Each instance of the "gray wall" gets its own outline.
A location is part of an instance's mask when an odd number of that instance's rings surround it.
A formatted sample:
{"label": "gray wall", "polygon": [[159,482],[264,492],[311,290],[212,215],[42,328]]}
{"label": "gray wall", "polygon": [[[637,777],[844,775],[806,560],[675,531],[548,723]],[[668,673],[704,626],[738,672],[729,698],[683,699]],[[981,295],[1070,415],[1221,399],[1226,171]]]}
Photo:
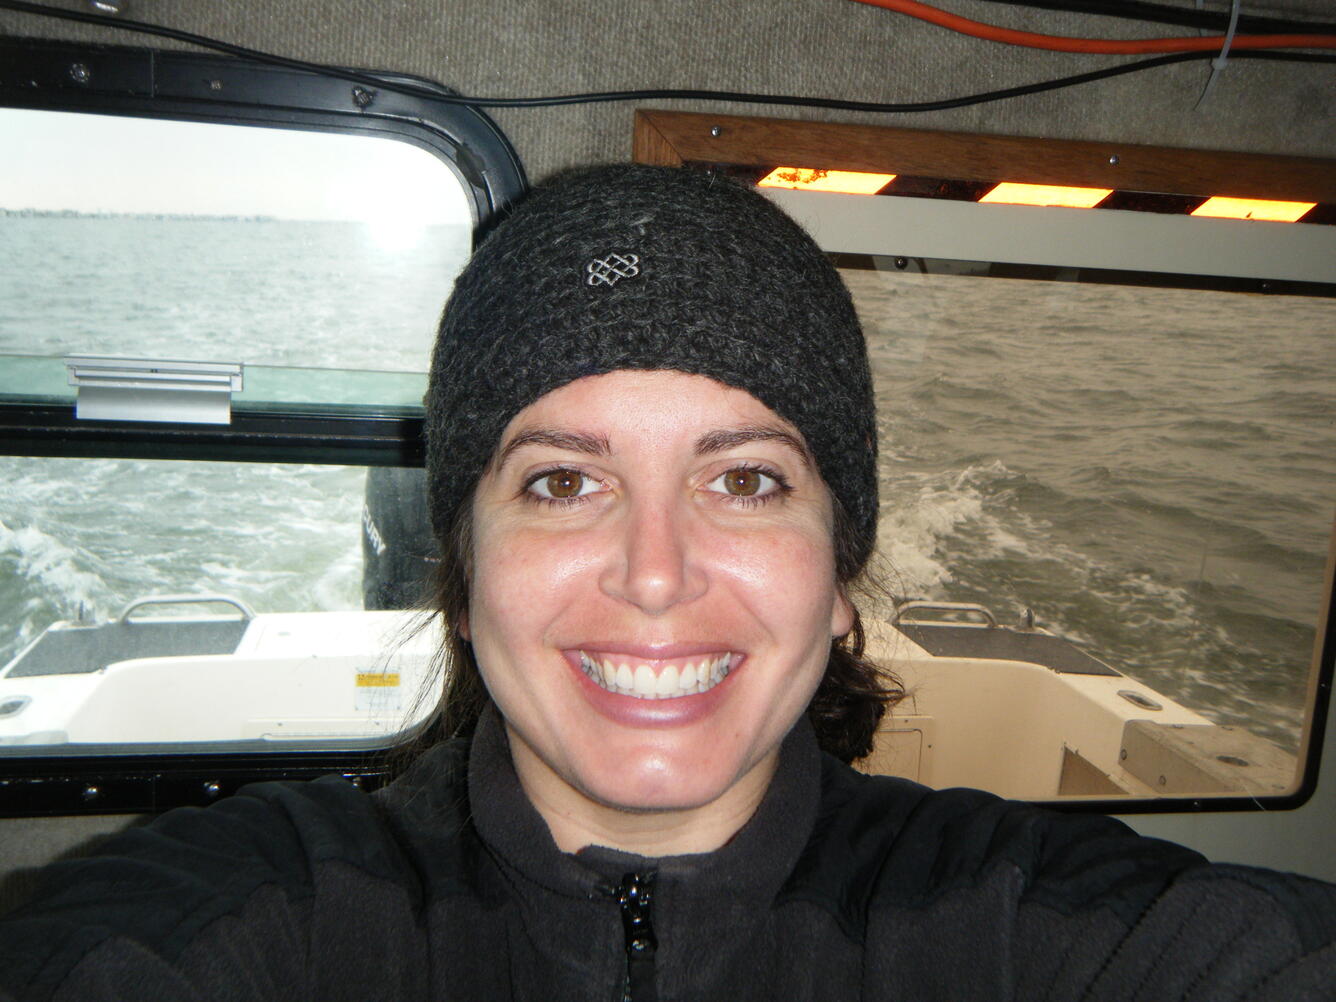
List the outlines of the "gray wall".
{"label": "gray wall", "polygon": [[[1136,58],[1079,56],[1018,49],[959,36],[918,21],[844,0],[629,0],[600,6],[584,0],[376,0],[312,0],[283,4],[254,0],[127,0],[129,16],[307,60],[420,74],[476,96],[531,95],[624,88],[691,87],[904,102],[952,97],[1071,74]],[[877,116],[659,101],[652,106],[887,124],[933,129],[1336,157],[1336,67],[1238,60],[1228,66],[1202,107],[1193,108],[1209,74],[1207,62],[1174,66],[1047,94],[951,111]],[[616,104],[495,112],[534,180],[568,165],[629,158],[633,106]],[[1002,25],[1051,34],[1140,37],[1189,34],[1185,29],[1024,9],[973,0],[943,0],[953,12]],[[0,822],[0,873],[33,865],[129,819],[90,818]],[[0,11],[0,33],[171,48],[147,37]],[[1336,19],[1331,0],[1249,3],[1247,10]],[[1247,849],[1220,843],[1221,824],[1182,824],[1171,833],[1217,832],[1210,848],[1220,858],[1247,858]],[[1309,824],[1308,840],[1327,838],[1336,817],[1329,808],[1321,825]],[[0,901],[22,891],[22,877],[0,886]],[[56,0],[54,5],[86,11],[84,0]],[[1207,0],[1207,10],[1228,10],[1228,2]],[[1147,828],[1174,828],[1157,820]]]}
{"label": "gray wall", "polygon": [[[126,0],[129,16],[307,60],[415,73],[478,96],[531,95],[631,88],[690,87],[901,102],[941,99],[1048,79],[1140,58],[1086,56],[1021,49],[961,36],[911,18],[845,0],[629,0],[600,6],[584,0],[377,0],[304,0],[301,4],[242,0]],[[1238,60],[1227,67],[1203,106],[1193,109],[1209,73],[1207,62],[1172,66],[1047,94],[951,111],[875,116],[731,105],[738,113],[872,122],[921,128],[1336,157],[1336,67]],[[632,106],[617,104],[495,112],[495,118],[512,139],[534,180],[564,166],[629,158]],[[1110,37],[1154,37],[1194,33],[1177,27],[1018,8],[975,0],[948,0],[953,13],[1040,33]],[[141,36],[55,21],[0,11],[0,31],[136,45],[168,45]],[[1248,3],[1247,10],[1336,19],[1331,0]],[[57,6],[87,10],[85,0],[54,0]],[[682,110],[723,110],[718,106],[676,102]],[[1206,9],[1228,10],[1228,2],[1207,0]]]}

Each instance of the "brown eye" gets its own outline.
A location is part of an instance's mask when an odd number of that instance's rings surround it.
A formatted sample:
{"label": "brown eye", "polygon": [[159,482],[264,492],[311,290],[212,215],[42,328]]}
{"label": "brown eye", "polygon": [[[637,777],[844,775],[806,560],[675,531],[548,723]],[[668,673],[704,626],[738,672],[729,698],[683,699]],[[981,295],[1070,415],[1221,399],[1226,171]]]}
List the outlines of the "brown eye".
{"label": "brown eye", "polygon": [[555,498],[570,498],[578,496],[581,492],[584,480],[584,476],[572,470],[561,470],[549,474],[543,481],[548,496]]}
{"label": "brown eye", "polygon": [[762,488],[762,474],[755,470],[747,469],[738,469],[729,471],[723,475],[723,486],[728,493],[737,496],[753,496]]}
{"label": "brown eye", "polygon": [[749,467],[739,467],[726,471],[708,484],[708,490],[738,499],[735,504],[752,505],[775,499],[790,489],[780,474]]}

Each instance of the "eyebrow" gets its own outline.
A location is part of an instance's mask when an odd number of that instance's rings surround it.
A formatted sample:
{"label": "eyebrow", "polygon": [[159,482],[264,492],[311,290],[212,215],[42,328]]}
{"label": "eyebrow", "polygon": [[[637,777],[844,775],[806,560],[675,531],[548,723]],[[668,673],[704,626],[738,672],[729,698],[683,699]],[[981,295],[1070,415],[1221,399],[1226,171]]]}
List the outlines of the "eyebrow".
{"label": "eyebrow", "polygon": [[697,441],[695,447],[696,454],[702,456],[722,452],[734,447],[757,441],[776,441],[788,447],[801,458],[804,464],[810,468],[812,464],[812,457],[804,442],[797,436],[780,428],[765,426],[749,426],[740,428],[711,431],[701,436]]}
{"label": "eyebrow", "polygon": [[[740,428],[717,430],[705,433],[696,441],[694,451],[699,456],[716,454],[741,445],[759,441],[776,441],[788,447],[811,469],[812,463],[810,452],[799,437],[780,428],[765,426],[748,426]],[[518,434],[503,447],[497,458],[496,469],[500,470],[515,451],[526,445],[539,445],[597,456],[608,456],[612,452],[607,436],[547,429],[529,429]]]}
{"label": "eyebrow", "polygon": [[518,449],[527,445],[540,445],[598,456],[606,456],[610,454],[610,445],[606,436],[574,432],[567,432],[548,429],[531,429],[521,432],[505,445],[497,459],[496,469],[503,467],[510,455]]}

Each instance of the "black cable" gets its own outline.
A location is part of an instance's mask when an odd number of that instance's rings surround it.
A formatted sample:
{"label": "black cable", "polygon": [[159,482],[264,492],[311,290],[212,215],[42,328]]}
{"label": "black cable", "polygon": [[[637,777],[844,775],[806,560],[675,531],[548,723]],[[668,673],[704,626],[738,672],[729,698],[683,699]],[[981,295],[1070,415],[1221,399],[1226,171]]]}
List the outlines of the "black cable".
{"label": "black cable", "polygon": [[[675,99],[790,106],[876,113],[900,113],[945,110],[1036,94],[1182,62],[1214,58],[1217,54],[1209,51],[1170,54],[1036,83],[943,100],[906,103],[889,103],[692,89],[642,89],[522,98],[482,98],[448,94],[436,89],[341,68],[317,64],[249,48],[168,27],[120,18],[109,20],[104,15],[54,8],[21,0],[0,0],[0,8],[164,37],[260,63],[341,79],[366,86],[445,103],[482,108],[523,108],[611,102]],[[1336,56],[1252,50],[1231,53],[1230,58],[1336,63]]]}
{"label": "black cable", "polygon": [[[1205,29],[1223,34],[1228,28],[1230,14],[1170,6],[1139,0],[988,0],[1006,6],[1034,8],[1064,12],[1097,15]],[[1241,34],[1272,34],[1305,33],[1336,34],[1336,23],[1307,21],[1258,15],[1240,14],[1236,30]]]}
{"label": "black cable", "polygon": [[[905,113],[952,109],[1045,92],[1182,62],[1215,58],[1213,51],[1171,54],[1027,85],[1023,85],[950,99],[907,103],[886,103],[794,96],[686,89],[630,90],[529,98],[505,98],[437,97],[438,100],[478,107],[533,107],[638,100],[683,99],[722,102],[793,106],[874,113]],[[1284,61],[1315,61],[1336,63],[1336,56],[1306,56],[1301,54],[1260,51],[1230,53],[1230,58],[1257,58]]]}

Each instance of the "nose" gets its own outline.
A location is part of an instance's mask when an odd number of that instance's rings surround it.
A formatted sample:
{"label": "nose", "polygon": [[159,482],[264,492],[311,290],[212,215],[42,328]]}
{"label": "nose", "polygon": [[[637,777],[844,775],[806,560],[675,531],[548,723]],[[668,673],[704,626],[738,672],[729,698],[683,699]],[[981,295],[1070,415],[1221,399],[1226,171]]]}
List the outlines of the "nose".
{"label": "nose", "polygon": [[628,504],[616,530],[611,553],[600,578],[600,588],[609,596],[632,604],[649,616],[660,616],[703,595],[708,588],[708,575],[699,560],[700,548],[696,541],[691,512],[670,501],[642,499]]}

